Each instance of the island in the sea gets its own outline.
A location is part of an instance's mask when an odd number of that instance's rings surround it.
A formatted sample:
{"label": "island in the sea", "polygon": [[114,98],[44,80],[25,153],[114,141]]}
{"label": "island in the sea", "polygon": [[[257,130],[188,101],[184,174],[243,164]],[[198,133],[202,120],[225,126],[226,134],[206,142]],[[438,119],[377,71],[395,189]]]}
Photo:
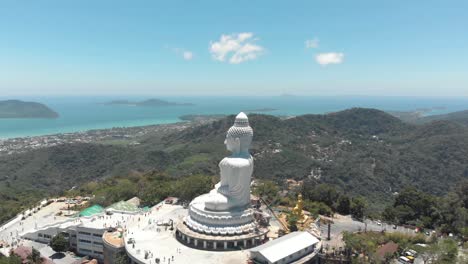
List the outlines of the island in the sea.
{"label": "island in the sea", "polygon": [[172,106],[192,106],[195,104],[189,103],[184,103],[172,102],[159,99],[147,99],[149,100],[139,101],[135,101],[137,102],[126,100],[116,100],[105,103],[103,104],[108,105],[118,105],[137,106],[151,107]]}
{"label": "island in the sea", "polygon": [[26,102],[18,100],[5,100],[0,102],[0,118],[58,118],[59,114],[51,109],[47,106],[43,104],[36,102]]}

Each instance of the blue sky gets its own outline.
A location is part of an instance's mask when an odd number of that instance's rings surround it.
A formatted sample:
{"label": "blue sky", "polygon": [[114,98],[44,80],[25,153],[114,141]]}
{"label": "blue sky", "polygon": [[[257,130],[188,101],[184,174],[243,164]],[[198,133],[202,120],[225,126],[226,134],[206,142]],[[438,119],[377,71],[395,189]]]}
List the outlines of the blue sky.
{"label": "blue sky", "polygon": [[101,95],[114,94],[171,95],[276,95],[284,93],[308,95],[468,96],[468,1],[329,1],[176,1],[103,1],[91,0],[69,1],[29,1],[13,0],[0,2],[0,94],[5,95]]}

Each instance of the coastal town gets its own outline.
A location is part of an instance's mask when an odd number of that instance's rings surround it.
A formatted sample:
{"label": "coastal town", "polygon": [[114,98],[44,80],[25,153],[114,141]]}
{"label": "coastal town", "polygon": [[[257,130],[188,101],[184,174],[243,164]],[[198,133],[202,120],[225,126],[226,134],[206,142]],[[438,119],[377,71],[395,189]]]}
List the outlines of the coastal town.
{"label": "coastal town", "polygon": [[146,135],[157,134],[163,135],[168,133],[180,131],[192,126],[202,125],[219,119],[211,116],[204,117],[199,115],[195,120],[168,124],[164,124],[130,127],[118,127],[107,129],[101,129],[70,133],[64,133],[49,135],[25,137],[19,137],[8,139],[0,139],[0,156],[22,153],[33,150],[67,144],[82,143],[106,143],[110,144],[117,143],[121,144],[138,145],[140,140],[145,138]]}

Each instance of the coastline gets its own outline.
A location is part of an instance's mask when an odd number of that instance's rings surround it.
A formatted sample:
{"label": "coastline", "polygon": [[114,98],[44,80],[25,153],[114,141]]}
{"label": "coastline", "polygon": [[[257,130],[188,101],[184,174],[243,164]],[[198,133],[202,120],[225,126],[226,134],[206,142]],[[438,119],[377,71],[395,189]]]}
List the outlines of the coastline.
{"label": "coastline", "polygon": [[260,114],[267,114],[277,116],[295,116],[307,114],[323,114],[329,112],[336,112],[354,107],[371,108],[401,112],[408,112],[425,109],[435,109],[426,115],[445,114],[465,110],[468,103],[468,99],[459,98],[459,99],[404,98],[362,97],[334,97],[300,96],[288,98],[280,97],[233,97],[219,96],[215,97],[201,96],[157,97],[169,102],[187,102],[195,105],[180,107],[139,107],[112,105],[114,106],[102,105],[103,102],[119,99],[135,102],[140,102],[153,96],[127,96],[123,97],[113,96],[65,96],[61,97],[24,97],[18,98],[25,101],[36,101],[46,105],[60,113],[60,117],[55,119],[0,119],[0,139],[9,139],[67,133],[72,133],[97,129],[106,129],[114,127],[128,127],[145,126],[157,124],[171,124],[183,121],[180,117],[186,115],[231,115],[241,111]]}
{"label": "coastline", "polygon": [[[56,133],[33,136],[23,136],[8,138],[0,138],[0,157],[13,154],[27,152],[32,150],[66,144],[81,143],[99,143],[129,145],[139,145],[138,140],[150,134],[175,132],[197,125],[204,124],[218,120],[227,116],[227,114],[190,114],[179,116],[176,122],[142,125],[116,127],[82,130],[84,131]],[[384,111],[406,122],[412,122],[423,117],[432,111],[432,108],[428,109],[419,109],[411,111]],[[281,116],[278,118],[287,119],[295,116]]]}
{"label": "coastline", "polygon": [[212,122],[219,119],[219,117],[208,116],[205,119],[200,117],[195,120],[180,121],[175,123],[138,126],[124,127],[117,127],[102,129],[94,129],[83,131],[67,133],[60,133],[37,136],[20,137],[4,139],[0,139],[0,156],[16,154],[38,149],[66,144],[81,143],[97,143],[108,144],[139,145],[138,140],[152,134],[161,134],[174,132],[183,130],[187,128]]}

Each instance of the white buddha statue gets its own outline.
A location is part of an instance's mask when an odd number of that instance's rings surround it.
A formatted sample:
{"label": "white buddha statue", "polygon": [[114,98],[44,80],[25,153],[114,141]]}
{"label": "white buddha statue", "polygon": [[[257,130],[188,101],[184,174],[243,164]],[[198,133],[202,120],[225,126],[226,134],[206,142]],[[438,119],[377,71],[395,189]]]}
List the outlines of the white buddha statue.
{"label": "white buddha statue", "polygon": [[248,151],[251,144],[253,135],[253,129],[249,126],[248,117],[242,112],[236,116],[234,125],[228,131],[224,143],[232,155],[223,159],[219,164],[220,170],[220,181],[209,194],[205,201],[205,209],[215,211],[224,211],[234,209],[244,209],[250,206],[250,187],[251,177],[253,170],[253,158]]}
{"label": "white buddha statue", "polygon": [[215,188],[208,193],[197,197],[190,203],[189,210],[189,214],[185,219],[185,224],[195,231],[212,235],[243,234],[251,232],[255,229],[256,225],[254,217],[254,211],[251,207],[250,200],[250,191],[251,177],[253,170],[253,158],[249,152],[249,148],[252,141],[253,131],[249,124],[247,116],[241,112],[236,117],[234,124],[228,131],[224,142],[227,148],[232,154],[219,162],[220,172],[220,182],[215,185]]}

